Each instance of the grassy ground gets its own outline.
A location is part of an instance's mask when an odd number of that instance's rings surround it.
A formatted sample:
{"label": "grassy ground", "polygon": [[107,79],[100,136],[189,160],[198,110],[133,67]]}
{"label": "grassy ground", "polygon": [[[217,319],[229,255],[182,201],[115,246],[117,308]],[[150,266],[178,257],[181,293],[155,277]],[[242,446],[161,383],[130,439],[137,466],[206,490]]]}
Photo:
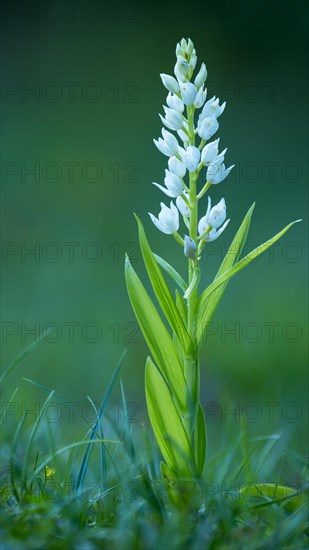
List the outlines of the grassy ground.
{"label": "grassy ground", "polygon": [[[79,550],[106,549],[112,550],[151,549],[278,549],[305,549],[308,543],[308,503],[306,493],[306,460],[288,451],[288,442],[276,435],[251,438],[244,423],[239,433],[227,437],[225,444],[208,461],[202,480],[197,481],[187,480],[168,485],[163,483],[160,473],[160,456],[150,428],[144,425],[125,422],[127,406],[125,394],[121,382],[122,410],[119,422],[115,422],[107,406],[114,385],[118,383],[120,360],[98,410],[89,398],[89,405],[93,410],[95,421],[90,423],[80,416],[80,430],[74,433],[71,426],[61,431],[58,424],[50,422],[51,404],[65,405],[65,396],[60,396],[36,384],[32,391],[41,393],[45,400],[36,417],[26,412],[17,423],[11,412],[17,396],[15,392],[2,408],[1,485],[1,548],[10,550],[25,549],[33,550],[74,548]],[[264,482],[291,485],[291,491],[272,486],[260,485]],[[249,485],[251,489],[241,494],[240,489]],[[259,485],[252,490],[252,481]]]}

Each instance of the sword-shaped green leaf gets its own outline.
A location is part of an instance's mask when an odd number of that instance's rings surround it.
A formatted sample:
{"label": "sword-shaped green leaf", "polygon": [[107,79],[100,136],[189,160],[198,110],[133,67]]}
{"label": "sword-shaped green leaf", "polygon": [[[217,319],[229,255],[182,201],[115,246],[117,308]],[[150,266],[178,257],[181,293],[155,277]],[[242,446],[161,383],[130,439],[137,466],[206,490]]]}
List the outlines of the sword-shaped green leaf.
{"label": "sword-shaped green leaf", "polygon": [[156,362],[167,382],[182,411],[186,408],[186,384],[179,358],[176,352],[171,338],[154,305],[145,289],[130,263],[128,257],[126,257],[125,264],[125,271],[126,281],[129,297],[135,314],[138,321],[147,344]]}
{"label": "sword-shaped green leaf", "polygon": [[181,316],[176,306],[171,293],[166,283],[154,254],[152,252],[147,239],[142,223],[137,216],[135,216],[138,223],[139,239],[141,250],[149,278],[158,301],[165,316],[172,329],[177,336],[182,346],[187,350],[191,348],[192,350],[192,343]]}
{"label": "sword-shaped green leaf", "polygon": [[194,435],[195,455],[196,465],[197,463],[198,474],[200,477],[202,476],[206,458],[206,426],[203,411],[201,405],[199,404],[195,429]]}
{"label": "sword-shaped green leaf", "polygon": [[179,475],[188,476],[192,476],[192,470],[190,466],[192,463],[192,454],[189,440],[180,416],[167,384],[150,358],[148,357],[146,364],[145,383],[147,407],[152,427],[160,449],[168,467],[172,468]]}
{"label": "sword-shaped green leaf", "polygon": [[157,262],[162,269],[173,279],[183,292],[184,293],[185,293],[188,286],[182,277],[168,262],[158,255],[154,253],[154,256]]}
{"label": "sword-shaped green leaf", "polygon": [[[223,260],[214,280],[218,279],[222,275],[231,267],[232,267],[239,257],[246,241],[250,225],[252,214],[256,203],[253,203],[246,215],[231,244]],[[221,298],[229,281],[227,281],[216,290],[212,294],[208,299],[203,312],[203,325],[206,329],[214,314]],[[201,339],[203,338],[204,331]]]}
{"label": "sword-shaped green leaf", "polygon": [[198,344],[201,343],[203,334],[205,330],[205,311],[207,313],[207,303],[209,298],[222,284],[226,283],[229,279],[246,266],[271,246],[285,234],[293,225],[302,220],[297,220],[287,225],[285,228],[273,237],[252,251],[239,261],[232,267],[228,269],[220,276],[211,283],[204,291],[197,302],[196,313],[198,314],[197,335]]}

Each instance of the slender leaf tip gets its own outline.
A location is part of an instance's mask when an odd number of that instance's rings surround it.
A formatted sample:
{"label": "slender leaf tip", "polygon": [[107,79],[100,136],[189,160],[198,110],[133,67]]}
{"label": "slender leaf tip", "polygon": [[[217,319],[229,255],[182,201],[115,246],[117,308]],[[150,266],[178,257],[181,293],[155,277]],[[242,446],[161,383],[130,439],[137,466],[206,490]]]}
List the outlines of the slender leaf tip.
{"label": "slender leaf tip", "polygon": [[133,214],[138,224],[141,224],[141,221],[135,212],[133,212]]}
{"label": "slender leaf tip", "polygon": [[127,253],[125,253],[125,268],[131,267],[130,261],[129,257]]}

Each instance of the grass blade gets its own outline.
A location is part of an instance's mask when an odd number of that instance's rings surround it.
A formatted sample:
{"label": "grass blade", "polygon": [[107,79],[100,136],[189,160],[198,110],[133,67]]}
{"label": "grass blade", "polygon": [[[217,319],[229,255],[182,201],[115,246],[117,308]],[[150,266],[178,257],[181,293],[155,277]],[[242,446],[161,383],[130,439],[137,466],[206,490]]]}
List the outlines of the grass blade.
{"label": "grass blade", "polygon": [[122,354],[115,368],[110,382],[101,402],[100,406],[98,410],[98,416],[94,426],[92,430],[89,442],[84,454],[78,475],[77,482],[77,489],[78,493],[80,493],[86,474],[88,466],[89,460],[93,446],[95,438],[97,435],[97,431],[101,418],[107,405],[118,375],[127,351],[125,350]]}
{"label": "grass blade", "polygon": [[152,252],[147,239],[142,223],[137,216],[135,216],[138,224],[139,238],[140,245],[144,261],[150,281],[157,299],[164,314],[173,331],[176,334],[184,349],[188,350],[192,349],[192,343],[181,316],[176,306],[171,293],[162,274],[159,266]]}
{"label": "grass blade", "polygon": [[186,384],[181,364],[171,338],[153,303],[137,275],[130,264],[128,257],[126,257],[125,268],[126,281],[129,297],[136,317],[140,326],[149,349],[152,354],[154,359],[168,383],[178,403],[181,410],[185,410],[187,397]]}

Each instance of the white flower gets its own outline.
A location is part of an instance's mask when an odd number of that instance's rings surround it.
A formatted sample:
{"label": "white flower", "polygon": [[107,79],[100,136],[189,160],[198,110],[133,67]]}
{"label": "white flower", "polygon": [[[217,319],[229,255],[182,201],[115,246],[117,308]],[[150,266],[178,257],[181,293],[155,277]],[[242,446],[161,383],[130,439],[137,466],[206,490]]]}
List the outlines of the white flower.
{"label": "white flower", "polygon": [[226,169],[224,164],[223,161],[223,153],[220,154],[215,161],[210,164],[209,164],[206,175],[207,182],[209,182],[214,185],[219,183],[223,181],[228,175],[232,169],[235,165],[233,165]]}
{"label": "white flower", "polygon": [[197,61],[197,57],[195,49],[194,49],[191,55],[190,62],[189,61],[189,66],[192,70],[193,72],[196,66]]}
{"label": "white flower", "polygon": [[160,203],[161,209],[157,219],[153,214],[149,213],[151,219],[156,227],[161,231],[166,234],[171,234],[177,231],[179,227],[179,212],[171,200],[170,207],[169,209],[164,203]]}
{"label": "white flower", "polygon": [[153,182],[152,183],[165,193],[167,196],[175,198],[182,194],[183,190],[182,186],[182,182],[180,178],[176,175],[170,172],[166,169],[165,171],[165,175],[164,182],[166,187],[161,186],[157,183]]}
{"label": "white flower", "polygon": [[177,44],[176,49],[176,56],[180,55],[184,55],[186,54],[190,57],[194,49],[194,45],[191,39],[189,37],[188,39],[188,43],[183,37],[182,40]]}
{"label": "white flower", "polygon": [[[180,195],[176,200],[176,204],[178,209],[183,216],[189,216],[190,214],[190,209],[186,203]],[[189,201],[189,194],[185,192],[183,193],[187,200]]]}
{"label": "white flower", "polygon": [[203,240],[204,240],[207,242],[211,242],[217,239],[222,233],[230,221],[230,219],[229,219],[219,228],[221,229],[216,229],[214,228],[205,236]]}
{"label": "white flower", "polygon": [[188,40],[186,50],[187,55],[190,56],[195,52],[194,47],[194,45],[191,39],[189,37]]}
{"label": "white flower", "polygon": [[182,45],[182,41],[185,41],[186,44],[185,38],[184,40],[183,38],[181,42],[177,43],[176,48],[176,58],[178,55],[182,55],[186,53],[186,49],[184,49]]}
{"label": "white flower", "polygon": [[183,37],[182,39],[178,44],[177,42],[176,51],[176,56],[181,55],[185,55],[187,52],[187,42]]}
{"label": "white flower", "polygon": [[183,119],[181,113],[178,112],[165,106],[163,106],[165,113],[165,119],[160,113],[159,115],[162,122],[167,127],[172,130],[177,130],[183,127]]}
{"label": "white flower", "polygon": [[213,117],[202,118],[204,119],[199,118],[198,123],[197,130],[198,134],[202,139],[207,140],[211,138],[216,132],[218,130],[219,126],[217,119],[213,115]]}
{"label": "white flower", "polygon": [[[200,220],[198,224],[198,229],[199,235],[201,235],[208,229],[210,229],[210,227],[206,220],[206,216],[203,216]],[[204,239],[205,241],[205,238]]]}
{"label": "white flower", "polygon": [[222,198],[219,203],[211,208],[211,200],[209,196],[208,199],[208,208],[206,214],[206,221],[208,225],[212,228],[219,228],[224,222],[226,218],[226,207],[225,200],[226,199]]}
{"label": "white flower", "polygon": [[175,110],[181,113],[184,111],[184,104],[182,100],[176,95],[171,93],[169,93],[166,100],[167,104],[170,108]]}
{"label": "white flower", "polygon": [[197,93],[197,88],[190,82],[186,82],[184,83],[180,83],[180,90],[183,102],[186,105],[191,105],[194,103]]}
{"label": "white flower", "polygon": [[184,144],[189,144],[189,138],[185,131],[183,130],[185,129],[188,130],[188,124],[185,122],[184,121],[183,127],[184,129],[181,129],[177,131],[177,133],[180,138]]}
{"label": "white flower", "polygon": [[204,85],[202,85],[199,90],[196,96],[194,103],[195,108],[200,108],[204,105],[206,98],[207,94],[207,90],[204,90]]}
{"label": "white flower", "polygon": [[184,255],[189,258],[194,259],[195,259],[196,251],[196,244],[192,238],[186,235],[185,234],[184,241]]}
{"label": "white flower", "polygon": [[218,164],[222,164],[224,161],[224,157],[227,150],[227,148],[225,148],[217,157],[214,162]]}
{"label": "white flower", "polygon": [[199,164],[200,158],[200,152],[198,148],[194,146],[190,145],[189,145],[186,150],[180,147],[179,148],[179,153],[183,162],[186,166],[189,172],[194,172],[197,168]]}
{"label": "white flower", "polygon": [[224,102],[220,107],[219,103],[219,99],[214,96],[212,98],[208,100],[204,106],[202,111],[200,117],[201,120],[205,118],[213,117],[213,116],[217,118],[221,115],[225,108],[226,104],[226,102]]}
{"label": "white flower", "polygon": [[201,161],[204,165],[205,164],[209,163],[214,162],[218,154],[219,138],[214,141],[209,143],[202,149],[201,156]]}
{"label": "white flower", "polygon": [[177,80],[172,76],[162,73],[161,72],[160,76],[163,84],[170,92],[175,93],[179,92],[179,86]]}
{"label": "white flower", "polygon": [[178,153],[179,144],[175,136],[169,132],[164,128],[162,130],[162,134],[163,138],[164,139],[160,138],[157,140],[153,140],[156,146],[159,150],[161,152],[165,155],[170,157]]}
{"label": "white flower", "polygon": [[[225,200],[223,199],[216,205],[211,209],[211,200],[209,196],[208,202],[208,206],[206,214],[200,220],[198,224],[198,229],[199,235],[202,235],[205,231],[209,230],[209,232],[203,237],[203,241],[210,242],[218,238],[226,227],[230,220],[228,220],[224,223],[226,216],[226,209]],[[223,224],[220,228],[220,226],[223,222]]]}
{"label": "white flower", "polygon": [[179,75],[180,75],[180,79],[181,81],[185,81],[190,69],[189,64],[185,58],[181,55],[177,55],[177,60],[174,71],[177,78],[179,79]]}
{"label": "white flower", "polygon": [[172,156],[168,161],[168,165],[170,172],[171,172],[182,178],[185,175],[186,171],[186,167],[176,156]]}
{"label": "white flower", "polygon": [[204,83],[207,77],[207,71],[205,63],[202,63],[200,70],[195,78],[194,83],[198,88]]}

